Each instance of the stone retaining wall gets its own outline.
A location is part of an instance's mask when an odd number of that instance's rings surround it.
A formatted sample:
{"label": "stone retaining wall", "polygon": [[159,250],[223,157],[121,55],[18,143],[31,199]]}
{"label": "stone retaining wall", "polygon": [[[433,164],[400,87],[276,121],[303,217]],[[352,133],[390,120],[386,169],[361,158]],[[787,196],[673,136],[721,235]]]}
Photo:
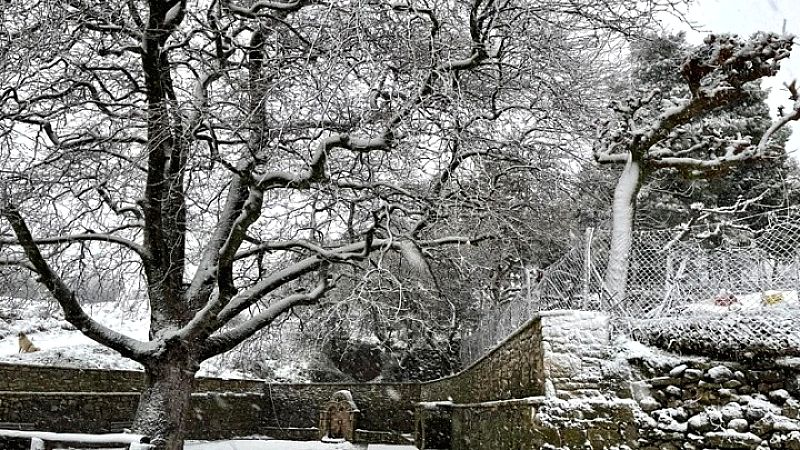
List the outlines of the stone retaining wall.
{"label": "stone retaining wall", "polygon": [[678,361],[665,367],[643,368],[656,375],[641,382],[641,389],[636,389],[638,403],[647,415],[639,422],[642,450],[709,449],[747,449],[800,450],[800,392],[798,385],[800,370],[797,366],[766,360],[754,361],[750,363],[724,362],[696,358]]}
{"label": "stone retaining wall", "polygon": [[577,449],[625,448],[636,448],[638,435],[634,421],[635,402],[628,400],[609,400],[600,398],[577,402],[541,397],[533,397],[525,399],[483,403],[471,405],[456,405],[451,409],[453,422],[451,448],[457,450],[537,449],[542,448]]}
{"label": "stone retaining wall", "polygon": [[[399,434],[413,433],[415,406],[420,399],[419,383],[371,383],[348,384],[338,383],[296,384],[266,383],[262,381],[200,378],[195,381],[190,414],[190,439],[217,439],[253,435],[269,435],[276,438],[303,439],[318,439],[319,408],[336,392],[343,389],[350,390],[360,411],[357,427],[366,431],[359,436],[378,442],[400,442]],[[130,427],[144,382],[144,372],[61,368],[27,365],[0,364],[0,428],[17,428],[42,431],[98,433],[115,432]]]}
{"label": "stone retaining wall", "polygon": [[452,376],[421,384],[421,399],[426,402],[439,401],[451,401],[457,403],[472,403],[519,398],[542,394],[544,390],[543,367],[543,356],[540,343],[542,336],[542,320],[538,317],[529,321],[483,357],[464,370]]}
{"label": "stone retaining wall", "polygon": [[[540,313],[471,367],[455,376],[422,384],[422,397],[426,402],[418,409],[417,444],[420,448],[439,448],[448,440],[451,448],[459,450],[537,448],[547,445],[563,448],[582,448],[585,441],[591,446],[606,442],[610,446],[628,444],[636,439],[635,427],[629,419],[635,404],[623,399],[598,401],[602,396],[624,391],[615,371],[609,369],[611,346],[609,318],[606,314],[578,311],[554,311]],[[575,413],[567,400],[593,398]]]}

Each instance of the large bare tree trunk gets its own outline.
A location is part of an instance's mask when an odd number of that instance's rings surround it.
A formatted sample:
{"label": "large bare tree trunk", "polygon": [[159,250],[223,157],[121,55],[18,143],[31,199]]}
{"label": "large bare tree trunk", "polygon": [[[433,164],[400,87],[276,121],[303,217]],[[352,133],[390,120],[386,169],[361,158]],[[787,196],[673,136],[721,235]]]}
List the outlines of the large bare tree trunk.
{"label": "large bare tree trunk", "polygon": [[146,386],[140,398],[133,426],[135,432],[150,437],[155,446],[155,450],[183,450],[183,439],[185,435],[192,385],[197,369],[197,365],[191,363],[190,358],[181,351],[169,352],[170,357],[164,357],[146,367]]}
{"label": "large bare tree trunk", "polygon": [[611,304],[616,304],[625,299],[627,287],[630,253],[632,245],[632,233],[636,199],[644,177],[641,163],[629,158],[619,178],[615,189],[612,210],[612,232],[609,259],[605,279],[606,288]]}

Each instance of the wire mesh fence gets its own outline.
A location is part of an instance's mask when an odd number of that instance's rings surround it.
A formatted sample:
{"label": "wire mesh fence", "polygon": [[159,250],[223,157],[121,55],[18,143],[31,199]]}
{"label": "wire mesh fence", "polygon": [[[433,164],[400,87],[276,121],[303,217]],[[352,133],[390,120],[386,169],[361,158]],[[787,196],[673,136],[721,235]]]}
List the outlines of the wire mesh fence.
{"label": "wire mesh fence", "polygon": [[738,359],[765,356],[800,356],[800,303],[797,298],[800,287],[800,217],[792,216],[779,219],[771,218],[758,232],[728,224],[719,224],[701,229],[680,229],[635,232],[633,237],[626,295],[622,300],[612,299],[605,288],[604,280],[610,245],[610,232],[606,230],[587,230],[582,242],[545,270],[536,286],[519,291],[532,293],[527,297],[520,297],[491,311],[480,331],[465,339],[463,359],[470,362],[538,311],[561,309],[599,310],[609,313],[619,330],[638,339],[675,351],[707,354],[712,356]]}

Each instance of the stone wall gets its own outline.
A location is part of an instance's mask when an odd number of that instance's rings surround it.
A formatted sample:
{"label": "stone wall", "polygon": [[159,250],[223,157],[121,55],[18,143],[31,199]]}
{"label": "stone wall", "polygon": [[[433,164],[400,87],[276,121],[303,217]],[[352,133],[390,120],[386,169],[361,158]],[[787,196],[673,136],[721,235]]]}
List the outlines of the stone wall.
{"label": "stone wall", "polygon": [[0,392],[0,428],[14,428],[43,431],[100,433],[117,432],[129,426],[137,406],[139,395],[135,393],[110,393],[92,392],[76,393],[54,392]]}
{"label": "stone wall", "polygon": [[360,429],[378,431],[395,431],[403,433],[412,433],[414,424],[414,410],[420,399],[420,386],[416,383],[372,383],[350,384],[331,383],[289,384],[272,383],[265,386],[263,392],[264,400],[263,423],[269,428],[314,428],[318,426],[318,411],[322,404],[329,400],[335,392],[345,389],[350,391],[354,401],[360,412],[356,426]]}
{"label": "stone wall", "polygon": [[[269,435],[277,438],[318,439],[318,413],[321,406],[338,390],[349,389],[360,411],[357,427],[364,431],[358,436],[376,442],[400,442],[399,435],[413,433],[413,411],[420,398],[419,383],[303,384],[266,383],[262,381],[200,378],[195,381],[190,414],[190,439],[216,439],[252,435]],[[144,372],[61,368],[0,364],[0,428],[17,428],[42,431],[99,433],[120,431],[130,426],[144,382]]]}
{"label": "stone wall", "polygon": [[[416,431],[419,448],[451,448],[457,450],[515,450],[521,448],[543,448],[563,450],[616,450],[625,448],[647,450],[800,450],[800,360],[784,359],[735,362],[662,354],[639,345],[632,354],[612,341],[608,317],[598,313],[565,311],[544,313],[531,320],[482,359],[457,375],[428,383],[283,384],[252,381],[201,379],[192,397],[191,438],[213,439],[256,434],[293,439],[316,439],[319,409],[337,390],[349,389],[359,410],[357,439],[373,442],[402,442],[402,436]],[[11,424],[43,430],[96,432],[117,431],[131,421],[139,395],[131,389],[141,389],[142,372],[120,372],[0,365],[0,426]]]}
{"label": "stone wall", "polygon": [[457,403],[472,403],[519,398],[542,394],[544,390],[543,368],[543,357],[540,344],[542,329],[542,320],[537,316],[525,324],[486,355],[458,374],[438,380],[422,383],[421,390],[421,399],[426,402],[443,401],[451,401]]}
{"label": "stone wall", "polygon": [[613,352],[610,321],[607,314],[585,311],[554,311],[541,313],[541,344],[544,362],[542,376],[547,381],[546,386],[553,391],[545,394],[565,399],[580,397],[592,397],[604,394],[616,394],[620,387],[620,382],[625,374],[617,374],[609,363]]}
{"label": "stone wall", "polygon": [[[608,315],[593,312],[573,311],[553,311],[540,313],[474,365],[455,376],[423,384],[421,396],[426,402],[418,409],[417,444],[422,449],[442,447],[442,441],[449,441],[451,448],[465,450],[535,448],[547,445],[563,448],[607,448],[636,442],[636,428],[629,419],[636,408],[633,402],[618,398],[607,400],[605,396],[614,396],[618,391],[629,392],[609,363],[612,345]],[[570,404],[571,399],[590,399]]]}
{"label": "stone wall", "polygon": [[[61,392],[123,392],[140,391],[144,385],[144,372],[139,371],[64,368],[35,365],[27,365],[0,363],[0,391]],[[264,384],[264,381],[246,380],[232,380],[200,377],[195,380],[195,392],[215,391],[234,392],[260,392]]]}
{"label": "stone wall", "polygon": [[636,447],[638,434],[633,419],[636,406],[632,400],[610,400],[598,398],[589,400],[571,401],[541,397],[532,397],[526,399],[491,402],[469,405],[454,405],[451,412],[453,422],[451,448],[455,450],[491,450],[529,448],[591,449]]}
{"label": "stone wall", "polygon": [[[607,315],[585,312],[542,313],[533,323],[539,322],[541,349],[533,342],[530,352],[541,353],[544,395],[470,403],[457,401],[427,403],[417,412],[420,418],[418,447],[423,448],[443,448],[442,442],[456,450],[514,450],[520,448],[543,448],[563,450],[613,450],[626,448],[646,450],[800,450],[800,360],[785,358],[774,360],[763,359],[735,362],[668,354],[638,346],[636,352],[630,353],[612,340]],[[427,387],[439,399],[446,399],[449,388],[458,393],[464,386],[453,386],[454,380],[470,380],[468,373],[423,386],[423,398]],[[435,446],[423,439],[427,434],[439,439]],[[484,390],[481,395],[495,393],[505,397],[506,391]],[[442,438],[442,428],[448,428],[447,435]],[[502,371],[495,376],[503,379]]]}
{"label": "stone wall", "polygon": [[653,376],[639,383],[636,398],[646,415],[639,423],[641,437],[640,446],[643,450],[708,449],[777,449],[800,450],[800,396],[800,369],[789,360],[760,360],[747,363],[714,361],[702,358],[676,360],[671,364],[655,368],[651,366],[640,368]]}

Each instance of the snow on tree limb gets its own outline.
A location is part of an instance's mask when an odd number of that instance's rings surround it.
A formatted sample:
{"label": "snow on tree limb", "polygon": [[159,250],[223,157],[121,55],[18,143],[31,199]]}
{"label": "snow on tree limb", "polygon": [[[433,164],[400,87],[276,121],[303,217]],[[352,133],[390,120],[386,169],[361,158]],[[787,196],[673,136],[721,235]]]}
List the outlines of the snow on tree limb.
{"label": "snow on tree limb", "polygon": [[791,121],[800,120],[800,102],[795,91],[791,93],[795,102],[792,112],[776,120],[762,136],[758,144],[753,144],[748,136],[724,136],[714,127],[702,122],[719,110],[737,105],[748,98],[756,87],[750,84],[778,72],[782,60],[789,57],[794,37],[760,32],[745,40],[729,35],[712,35],[705,39],[704,44],[687,57],[680,70],[689,92],[686,98],[667,98],[658,90],[652,90],[641,96],[610,103],[615,116],[598,129],[598,138],[595,142],[594,155],[599,164],[626,163],[615,191],[612,218],[612,238],[605,282],[609,296],[616,301],[625,299],[634,211],[639,190],[651,173],[662,168],[676,169],[691,177],[702,177],[751,160],[771,158],[770,143],[776,132]]}
{"label": "snow on tree limb", "polygon": [[[798,120],[798,104],[791,114],[781,117],[766,133],[757,146],[745,141],[725,140],[710,134],[692,136],[681,127],[704,117],[716,109],[738,103],[748,97],[748,83],[776,74],[780,67],[780,61],[790,56],[794,36],[783,36],[773,33],[757,33],[747,41],[731,35],[710,35],[704,42],[703,46],[687,58],[680,70],[692,96],[683,100],[679,105],[662,111],[653,119],[647,118],[650,112],[659,108],[654,104],[661,92],[654,90],[641,97],[633,97],[623,102],[612,102],[611,106],[617,117],[600,129],[595,148],[595,159],[602,163],[624,163],[624,154],[628,152],[647,166],[689,168],[697,175],[745,160],[767,156],[768,142],[775,132],[791,120]],[[718,157],[707,158],[689,157],[684,141],[691,138],[699,150],[702,145],[723,150]]]}

